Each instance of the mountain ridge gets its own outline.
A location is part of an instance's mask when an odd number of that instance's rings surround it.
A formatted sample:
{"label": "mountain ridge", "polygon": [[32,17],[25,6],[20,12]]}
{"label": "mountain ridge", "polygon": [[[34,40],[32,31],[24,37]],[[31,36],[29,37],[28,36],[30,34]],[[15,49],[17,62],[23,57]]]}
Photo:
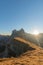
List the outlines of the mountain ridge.
{"label": "mountain ridge", "polygon": [[[39,46],[40,43],[40,47],[42,47],[43,49],[43,34],[39,34],[38,37],[36,37],[33,35],[29,33],[26,33],[22,27],[20,30],[16,30],[16,29],[11,32],[13,33],[9,36],[10,35],[4,36],[5,35],[0,35],[0,41],[3,41],[7,44],[8,43],[10,43],[10,41],[16,37],[20,37],[28,41],[32,42],[37,45]],[[1,42],[0,43],[1,45]],[[7,42],[7,43],[6,43],[6,42]]]}

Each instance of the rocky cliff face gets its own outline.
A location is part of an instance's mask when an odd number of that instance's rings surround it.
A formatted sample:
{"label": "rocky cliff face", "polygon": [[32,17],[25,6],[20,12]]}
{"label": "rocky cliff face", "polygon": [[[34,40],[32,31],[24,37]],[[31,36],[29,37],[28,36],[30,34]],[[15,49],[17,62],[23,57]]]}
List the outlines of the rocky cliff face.
{"label": "rocky cliff face", "polygon": [[25,31],[22,29],[18,30],[20,31],[14,30],[13,30],[11,35],[12,39],[14,37],[23,37],[25,35]]}
{"label": "rocky cliff face", "polygon": [[29,33],[27,33],[23,30],[25,29],[20,29],[19,31],[15,30],[12,31],[11,38],[18,37],[24,38],[24,39],[34,43],[39,46],[39,44],[42,48],[43,46],[43,33],[41,33],[37,36],[39,37],[36,37],[33,35]]}
{"label": "rocky cliff face", "polygon": [[[11,51],[13,54],[12,48],[13,50],[13,42],[14,44],[16,43],[11,41],[15,39],[13,38],[19,37],[24,39],[28,41],[33,43],[34,44],[39,45],[39,43],[42,48],[43,46],[43,34],[40,34],[38,38],[39,42],[38,44],[37,40],[34,35],[30,34],[25,32],[24,29],[20,29],[19,31],[15,30],[13,30],[11,35],[9,36],[4,36],[0,35],[0,57],[8,57],[9,54],[7,54]],[[20,45],[21,45],[21,44],[20,43]],[[10,54],[11,54],[11,53],[10,52]]]}

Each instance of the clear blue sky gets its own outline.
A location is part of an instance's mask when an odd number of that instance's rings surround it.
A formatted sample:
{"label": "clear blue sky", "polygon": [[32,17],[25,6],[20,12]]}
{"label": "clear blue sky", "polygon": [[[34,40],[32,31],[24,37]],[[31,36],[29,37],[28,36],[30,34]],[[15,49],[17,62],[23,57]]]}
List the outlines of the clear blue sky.
{"label": "clear blue sky", "polygon": [[43,0],[0,0],[0,34],[3,33],[1,34],[5,33],[8,34],[9,32],[10,34],[13,29],[17,29],[17,30],[21,28],[24,28],[26,32],[27,31],[32,33],[32,30],[37,29],[41,32],[43,32]]}

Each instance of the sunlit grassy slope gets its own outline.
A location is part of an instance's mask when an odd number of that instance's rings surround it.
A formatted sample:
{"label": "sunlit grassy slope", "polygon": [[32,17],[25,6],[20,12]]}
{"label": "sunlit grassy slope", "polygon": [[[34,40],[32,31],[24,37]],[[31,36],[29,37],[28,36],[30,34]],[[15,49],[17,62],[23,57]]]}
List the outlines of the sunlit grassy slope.
{"label": "sunlit grassy slope", "polygon": [[19,37],[15,38],[15,40],[17,40],[21,42],[25,42],[23,43],[28,44],[33,48],[35,48],[35,50],[29,51],[29,50],[21,55],[20,57],[14,58],[6,58],[0,59],[0,65],[43,65],[43,49],[32,43],[25,40],[21,38],[17,38]]}

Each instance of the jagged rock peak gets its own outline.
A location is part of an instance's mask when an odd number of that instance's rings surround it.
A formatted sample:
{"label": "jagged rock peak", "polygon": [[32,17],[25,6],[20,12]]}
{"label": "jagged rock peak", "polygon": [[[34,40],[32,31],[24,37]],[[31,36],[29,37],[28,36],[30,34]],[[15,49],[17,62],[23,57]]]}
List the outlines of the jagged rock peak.
{"label": "jagged rock peak", "polygon": [[23,33],[25,32],[23,28],[22,27],[19,31]]}
{"label": "jagged rock peak", "polygon": [[12,34],[18,33],[16,32],[24,33],[25,32],[23,28],[21,28],[21,29],[17,31],[15,28],[12,32]]}
{"label": "jagged rock peak", "polygon": [[15,34],[17,31],[15,28],[12,32],[12,34]]}

